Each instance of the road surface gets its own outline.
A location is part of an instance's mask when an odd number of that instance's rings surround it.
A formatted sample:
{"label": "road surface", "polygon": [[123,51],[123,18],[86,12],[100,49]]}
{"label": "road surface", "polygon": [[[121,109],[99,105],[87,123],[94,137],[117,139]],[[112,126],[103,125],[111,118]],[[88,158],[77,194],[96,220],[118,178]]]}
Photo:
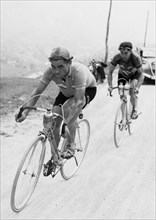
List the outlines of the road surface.
{"label": "road surface", "polygon": [[61,178],[60,174],[54,178],[41,176],[36,189],[28,204],[22,212],[18,213],[14,213],[10,207],[10,196],[13,179],[19,162],[27,146],[41,128],[42,122],[42,117],[28,117],[27,120],[20,124],[15,123],[12,116],[2,120],[1,139],[1,219],[69,219],[117,219],[130,220],[128,219],[140,220],[144,219],[149,220],[155,219],[155,158],[155,85],[143,85],[140,90],[139,99],[139,111],[143,112],[135,122],[134,131],[132,136],[127,135],[121,148],[115,148],[113,137],[113,126],[116,109],[119,101],[117,92],[114,93],[112,98],[107,95],[107,86],[104,84],[98,86],[98,91],[96,99],[84,110],[85,117],[90,121],[91,127],[91,135],[89,147],[84,162],[74,178],[66,181]]}

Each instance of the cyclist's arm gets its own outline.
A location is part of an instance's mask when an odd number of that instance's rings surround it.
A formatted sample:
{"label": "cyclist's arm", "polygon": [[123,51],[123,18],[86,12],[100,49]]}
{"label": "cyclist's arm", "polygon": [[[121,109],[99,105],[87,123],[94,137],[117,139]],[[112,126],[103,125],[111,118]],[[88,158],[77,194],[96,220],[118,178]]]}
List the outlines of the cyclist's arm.
{"label": "cyclist's arm", "polygon": [[74,99],[75,103],[67,119],[67,124],[70,126],[77,118],[85,103],[84,104],[85,100],[85,88],[86,90],[85,86],[84,86],[80,88],[76,88],[75,90]]}
{"label": "cyclist's arm", "polygon": [[[36,96],[38,95],[42,93],[50,82],[51,81],[50,76],[52,76],[52,71],[50,67],[44,72],[44,73],[37,87],[35,88],[30,97],[30,101],[25,104],[28,106],[34,106],[39,98],[40,96]],[[28,114],[30,110],[25,110],[25,113]],[[31,98],[34,96],[35,96],[37,97]]]}
{"label": "cyclist's arm", "polygon": [[135,72],[139,73],[140,77],[138,78],[137,87],[139,89],[141,85],[142,85],[144,80],[144,76],[142,66],[142,62],[140,56],[137,54],[133,53],[133,57],[132,55],[133,59],[133,63],[135,64],[135,67],[133,71],[134,71],[135,74]]}
{"label": "cyclist's arm", "polygon": [[[46,84],[41,81],[40,81],[38,85],[33,91],[30,97],[30,101],[25,104],[28,106],[34,106],[39,98],[39,97],[41,97],[36,95],[42,94],[43,90],[44,91],[47,86],[47,84]],[[27,113],[31,110],[24,110],[28,112]],[[32,97],[35,96],[37,97]]]}
{"label": "cyclist's arm", "polygon": [[115,69],[115,66],[114,65],[110,63],[109,69],[107,77],[107,79],[109,87],[112,87],[112,81],[113,77],[112,77],[114,69]]}
{"label": "cyclist's arm", "polygon": [[[37,88],[35,89],[34,90],[31,95],[30,98],[36,95],[37,95],[41,94],[44,90],[46,88],[47,84],[45,84],[41,82],[40,82]],[[22,122],[27,116],[30,110],[27,109],[23,111],[21,116],[19,118],[19,110],[17,110],[17,112],[15,114],[15,118],[16,122]],[[35,97],[33,98],[24,105],[23,106],[23,107],[28,106],[34,106],[36,103],[39,97],[38,95],[37,97]]]}
{"label": "cyclist's arm", "polygon": [[142,85],[144,80],[144,76],[142,67],[138,68],[137,67],[137,72],[140,73],[140,77],[138,79],[138,84],[137,85],[138,89],[139,89],[141,85]]}

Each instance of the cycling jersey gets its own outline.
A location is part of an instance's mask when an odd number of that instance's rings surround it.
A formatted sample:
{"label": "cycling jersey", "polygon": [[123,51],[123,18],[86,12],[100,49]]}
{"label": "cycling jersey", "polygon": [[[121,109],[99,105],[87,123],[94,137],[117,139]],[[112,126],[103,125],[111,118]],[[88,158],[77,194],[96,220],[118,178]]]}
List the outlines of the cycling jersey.
{"label": "cycling jersey", "polygon": [[84,88],[92,87],[96,87],[96,83],[95,79],[93,75],[88,68],[84,65],[80,63],[74,62],[72,62],[69,74],[67,74],[65,79],[62,79],[57,77],[53,74],[52,67],[49,67],[44,73],[41,79],[41,82],[47,85],[49,84],[51,80],[55,82],[58,86],[63,95],[67,97],[72,97],[74,94],[75,89],[77,88],[86,87]]}
{"label": "cycling jersey", "polygon": [[116,66],[118,63],[119,67],[119,74],[127,78],[129,78],[135,74],[135,71],[133,74],[132,70],[135,68],[140,68],[142,66],[142,62],[140,56],[137,54],[133,52],[132,52],[129,59],[125,62],[122,58],[120,53],[114,56],[114,57],[111,62],[112,65]]}

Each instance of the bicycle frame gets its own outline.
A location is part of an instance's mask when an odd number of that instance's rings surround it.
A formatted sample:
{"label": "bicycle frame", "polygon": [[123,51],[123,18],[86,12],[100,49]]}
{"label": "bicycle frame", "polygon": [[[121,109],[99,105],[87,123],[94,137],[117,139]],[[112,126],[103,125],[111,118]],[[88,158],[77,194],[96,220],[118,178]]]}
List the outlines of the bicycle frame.
{"label": "bicycle frame", "polygon": [[[131,134],[130,126],[131,122],[130,115],[128,108],[128,97],[130,89],[129,83],[128,85],[128,89],[125,89],[124,85],[123,87],[119,89],[119,86],[113,87],[113,89],[118,89],[118,90],[120,97],[120,103],[116,113],[114,124],[114,140],[116,147],[119,147],[121,143],[124,131],[127,130],[128,130],[129,134]],[[112,96],[111,92],[110,95],[111,96]],[[126,81],[125,78],[124,80]]]}
{"label": "bicycle frame", "polygon": [[[57,145],[54,133],[55,125],[58,117],[61,117],[62,121],[62,123],[60,129],[61,131],[63,123],[67,123],[66,122],[64,111],[64,105],[60,105],[61,109],[62,115],[55,113],[53,113],[53,110],[54,109],[45,109],[32,106],[27,106],[23,107],[23,105],[20,109],[19,115],[21,115],[23,111],[27,109],[31,110],[40,111],[45,113],[46,111],[50,111],[54,114],[52,116],[52,127],[47,129],[44,125],[44,122],[43,125],[43,130],[39,132],[38,136],[42,136],[43,138],[43,140],[46,144],[47,138],[50,144],[51,156],[51,157],[56,164],[61,164],[59,167],[58,171],[54,174],[51,176],[53,177],[58,173],[61,167],[62,163],[61,153],[64,151],[64,146],[65,148],[67,138],[66,138],[64,143],[63,146],[62,145],[60,150],[58,145],[57,147]],[[84,118],[83,117],[82,111],[79,116],[80,119]],[[77,163],[76,159],[74,156],[76,163]],[[77,119],[76,122],[77,123],[78,123]],[[60,135],[61,137],[61,134]]]}
{"label": "bicycle frame", "polygon": [[[82,119],[82,112],[79,118],[83,120],[77,120],[76,130],[75,135],[75,152],[72,158],[67,159],[61,156],[68,142],[67,138],[63,139],[63,143],[60,142],[58,147],[57,145],[54,132],[56,123],[58,117],[62,117],[62,124],[60,128],[66,121],[64,115],[64,110],[65,106],[61,106],[62,111],[62,115],[52,112],[54,114],[50,114],[46,124],[46,118],[43,117],[43,129],[39,132],[38,136],[34,139],[30,145],[26,150],[19,164],[13,183],[11,193],[11,198],[10,202],[12,210],[16,212],[20,212],[27,204],[35,189],[41,173],[43,168],[43,175],[55,177],[59,170],[63,179],[67,180],[73,177],[78,170],[81,165],[86,153],[88,147],[90,135],[90,127],[89,123],[87,119]],[[48,162],[51,162],[50,168],[48,171],[47,163],[44,166],[45,155],[47,146],[46,144],[47,140],[50,144],[51,158]],[[22,111],[26,109],[39,111],[44,112],[49,111],[49,109],[45,109],[32,106],[27,106],[24,104],[20,109],[18,116],[22,115]]]}

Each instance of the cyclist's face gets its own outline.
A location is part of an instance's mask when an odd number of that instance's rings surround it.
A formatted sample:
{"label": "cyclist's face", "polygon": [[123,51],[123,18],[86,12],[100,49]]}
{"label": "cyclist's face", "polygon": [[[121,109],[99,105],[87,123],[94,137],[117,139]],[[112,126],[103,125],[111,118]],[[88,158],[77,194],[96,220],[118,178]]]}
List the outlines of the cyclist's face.
{"label": "cyclist's face", "polygon": [[120,53],[123,60],[127,61],[128,60],[130,56],[132,51],[130,50],[132,49],[126,47],[121,49],[120,48]]}
{"label": "cyclist's face", "polygon": [[69,73],[70,69],[70,62],[67,62],[63,60],[59,60],[55,61],[51,61],[51,65],[53,73],[57,78],[62,78],[64,77]]}

